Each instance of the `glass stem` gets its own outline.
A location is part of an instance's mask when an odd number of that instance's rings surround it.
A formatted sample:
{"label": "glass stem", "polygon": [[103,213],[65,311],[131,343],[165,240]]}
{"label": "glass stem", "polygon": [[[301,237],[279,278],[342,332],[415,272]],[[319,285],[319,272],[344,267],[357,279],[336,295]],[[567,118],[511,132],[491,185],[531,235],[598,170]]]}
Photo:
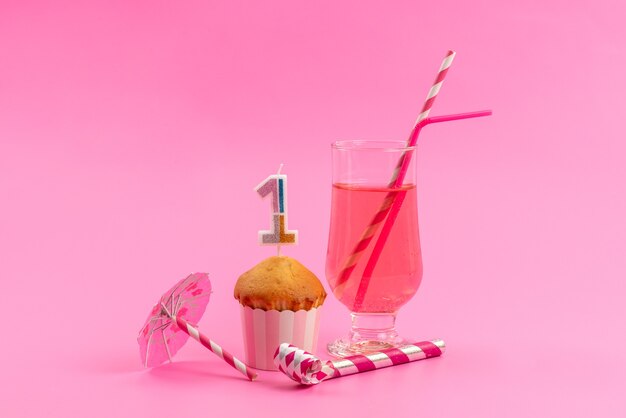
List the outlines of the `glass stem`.
{"label": "glass stem", "polygon": [[375,341],[392,343],[399,337],[395,327],[396,313],[357,313],[351,312],[352,322],[352,326],[350,334],[350,338],[353,343],[358,343],[362,342]]}

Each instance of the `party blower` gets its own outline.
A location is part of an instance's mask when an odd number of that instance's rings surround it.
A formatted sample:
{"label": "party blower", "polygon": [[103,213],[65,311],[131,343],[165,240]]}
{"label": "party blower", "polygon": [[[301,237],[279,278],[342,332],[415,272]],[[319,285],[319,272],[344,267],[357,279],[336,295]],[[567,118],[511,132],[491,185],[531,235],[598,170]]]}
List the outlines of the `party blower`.
{"label": "party blower", "polygon": [[298,383],[305,385],[314,385],[329,379],[365,372],[415,361],[440,356],[445,350],[445,342],[439,338],[434,340],[419,342],[396,348],[391,348],[375,353],[356,355],[340,359],[323,362],[312,354],[287,343],[281,344],[277,349],[274,356],[274,361],[279,370]]}

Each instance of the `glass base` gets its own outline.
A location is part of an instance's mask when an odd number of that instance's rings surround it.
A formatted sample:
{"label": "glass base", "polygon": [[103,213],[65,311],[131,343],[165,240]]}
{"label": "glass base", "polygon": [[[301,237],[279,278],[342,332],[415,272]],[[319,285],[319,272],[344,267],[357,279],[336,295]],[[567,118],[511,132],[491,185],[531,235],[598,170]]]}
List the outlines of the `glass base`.
{"label": "glass base", "polygon": [[348,336],[341,338],[329,343],[327,346],[328,353],[337,357],[345,357],[360,354],[367,354],[381,351],[389,348],[402,346],[411,342],[399,336],[395,328],[395,323],[396,313],[352,313],[352,328]]}

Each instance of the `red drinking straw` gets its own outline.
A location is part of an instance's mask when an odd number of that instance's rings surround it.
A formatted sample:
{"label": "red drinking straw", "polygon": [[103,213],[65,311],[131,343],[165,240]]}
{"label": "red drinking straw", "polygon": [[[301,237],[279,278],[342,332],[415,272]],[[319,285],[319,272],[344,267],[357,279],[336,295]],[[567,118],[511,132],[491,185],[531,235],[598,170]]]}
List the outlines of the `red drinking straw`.
{"label": "red drinking straw", "polygon": [[[357,244],[345,263],[340,273],[334,288],[334,292],[337,298],[341,299],[346,284],[363,253],[370,243],[381,224],[385,220],[394,199],[392,197],[384,200],[379,210],[361,236]],[[434,82],[429,91],[420,113],[418,116],[409,139],[409,143],[418,124],[427,118],[441,87],[456,54],[454,51],[448,51],[442,62]],[[400,171],[406,152],[405,152],[397,164],[388,187],[394,187]]]}
{"label": "red drinking straw", "polygon": [[[406,175],[413,153],[414,149],[410,149],[402,155],[400,167],[398,171],[398,176],[390,187],[398,189],[398,191],[392,191],[387,194],[385,201],[390,200],[391,204],[389,208],[387,217],[365,268],[356,294],[353,311],[358,312],[362,306],[372,275],[394,223],[397,217],[403,201],[406,196],[406,190],[401,190],[404,178]],[[413,147],[417,144],[417,140],[420,132],[423,127],[430,124],[486,116],[493,114],[491,110],[480,111],[433,117],[424,119],[416,125],[408,141],[408,147]]]}

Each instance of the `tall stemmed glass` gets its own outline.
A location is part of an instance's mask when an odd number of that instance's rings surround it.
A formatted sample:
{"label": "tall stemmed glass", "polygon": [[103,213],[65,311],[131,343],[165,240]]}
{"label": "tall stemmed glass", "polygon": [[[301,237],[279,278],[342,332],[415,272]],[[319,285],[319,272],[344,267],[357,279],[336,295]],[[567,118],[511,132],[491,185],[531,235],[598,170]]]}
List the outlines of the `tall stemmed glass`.
{"label": "tall stemmed glass", "polygon": [[[416,187],[416,147],[410,147],[401,141],[340,141],[332,145],[333,173],[331,219],[326,266],[327,279],[334,294],[351,312],[352,327],[348,335],[328,344],[330,354],[341,356],[378,351],[382,349],[401,345],[407,342],[396,332],[395,321],[398,310],[415,295],[422,279],[422,261],[418,225]],[[403,178],[394,185],[389,185],[389,176],[398,166],[398,162],[410,155]],[[384,222],[390,217],[393,222]]]}

